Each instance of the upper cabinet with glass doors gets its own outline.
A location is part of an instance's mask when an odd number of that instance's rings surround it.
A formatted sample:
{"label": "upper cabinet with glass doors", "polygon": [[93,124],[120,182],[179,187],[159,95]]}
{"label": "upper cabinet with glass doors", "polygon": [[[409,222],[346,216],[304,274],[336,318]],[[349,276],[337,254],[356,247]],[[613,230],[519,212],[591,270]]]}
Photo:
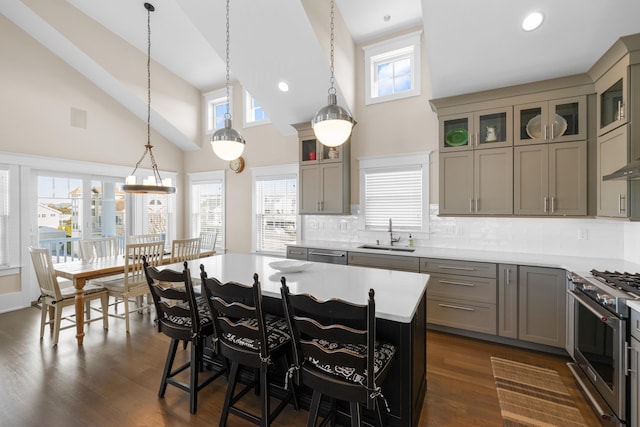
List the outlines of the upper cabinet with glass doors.
{"label": "upper cabinet with glass doors", "polygon": [[598,136],[602,135],[628,122],[628,105],[627,98],[628,92],[627,88],[629,67],[627,61],[618,61],[611,69],[595,82],[595,87],[597,95],[597,116]]}
{"label": "upper cabinet with glass doors", "polygon": [[541,143],[550,143],[585,140],[587,133],[587,117],[586,96],[573,97],[520,105],[514,107],[515,126],[514,145],[527,145]]}
{"label": "upper cabinet with glass doors", "polygon": [[462,150],[507,147],[513,145],[512,116],[512,106],[446,116],[440,118],[440,148],[444,151],[458,151]]}

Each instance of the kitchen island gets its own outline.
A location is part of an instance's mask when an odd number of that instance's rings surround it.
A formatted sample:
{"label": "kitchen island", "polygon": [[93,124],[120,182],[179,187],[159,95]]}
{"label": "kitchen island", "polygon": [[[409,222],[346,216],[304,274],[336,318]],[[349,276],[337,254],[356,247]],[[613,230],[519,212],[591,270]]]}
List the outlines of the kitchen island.
{"label": "kitchen island", "polygon": [[[280,277],[285,276],[291,293],[310,293],[320,299],[338,298],[358,304],[366,304],[370,287],[375,290],[377,329],[378,338],[397,346],[397,352],[387,379],[381,386],[390,409],[387,419],[388,426],[417,426],[426,389],[426,291],[429,275],[425,274],[321,263],[313,263],[304,271],[293,273],[282,273],[268,265],[283,259],[252,254],[226,254],[188,262],[192,277],[199,277],[201,263],[209,277],[214,277],[223,282],[234,281],[246,284],[253,284],[253,274],[257,273],[261,282],[265,311],[281,314],[280,293]],[[182,271],[182,264],[171,264],[163,267]]]}

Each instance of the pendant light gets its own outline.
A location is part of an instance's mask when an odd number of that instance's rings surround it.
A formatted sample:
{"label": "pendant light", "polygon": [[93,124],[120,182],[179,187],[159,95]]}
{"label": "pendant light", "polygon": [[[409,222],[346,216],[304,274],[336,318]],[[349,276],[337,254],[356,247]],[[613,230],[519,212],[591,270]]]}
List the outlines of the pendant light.
{"label": "pendant light", "polygon": [[334,147],[341,145],[349,138],[353,127],[356,123],[347,110],[337,105],[336,90],[334,86],[335,81],[334,70],[334,0],[330,0],[330,69],[331,73],[330,80],[331,85],[328,91],[328,105],[320,109],[311,121],[314,132],[319,141],[325,146]]}
{"label": "pendant light", "polygon": [[[140,159],[136,164],[134,169],[130,176],[127,177],[123,190],[127,193],[144,193],[171,194],[175,193],[176,189],[171,184],[171,179],[162,180],[160,176],[156,162],[152,152],[153,147],[150,143],[150,122],[151,100],[150,58],[151,46],[150,12],[155,10],[154,6],[148,3],[144,3],[144,6],[147,11],[147,31],[148,35],[147,52],[147,142],[144,153]],[[154,175],[144,179],[143,184],[136,184],[135,172],[148,153],[150,157],[152,169]]]}
{"label": "pendant light", "polygon": [[229,0],[227,0],[226,5],[226,87],[227,107],[225,115],[224,128],[218,129],[213,135],[211,139],[212,148],[215,154],[222,159],[228,161],[237,159],[243,153],[246,143],[244,139],[236,130],[232,128],[232,123],[230,111],[230,91],[229,87],[230,71],[229,47],[230,43],[229,6]]}

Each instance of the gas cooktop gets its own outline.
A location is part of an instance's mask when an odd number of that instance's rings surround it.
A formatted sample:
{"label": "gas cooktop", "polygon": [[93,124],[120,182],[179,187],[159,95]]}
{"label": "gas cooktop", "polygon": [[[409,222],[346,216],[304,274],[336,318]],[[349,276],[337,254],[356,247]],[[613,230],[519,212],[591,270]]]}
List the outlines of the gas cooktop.
{"label": "gas cooktop", "polygon": [[640,273],[615,272],[591,270],[593,277],[608,285],[630,293],[636,294],[636,295],[640,293]]}

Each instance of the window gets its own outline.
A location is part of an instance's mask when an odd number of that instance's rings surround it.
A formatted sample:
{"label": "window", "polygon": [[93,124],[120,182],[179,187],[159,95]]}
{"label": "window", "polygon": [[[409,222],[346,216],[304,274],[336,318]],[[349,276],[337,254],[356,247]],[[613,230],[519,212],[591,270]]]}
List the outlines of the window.
{"label": "window", "polygon": [[288,165],[280,167],[273,167],[255,168],[253,178],[253,192],[254,213],[253,226],[255,239],[252,244],[254,252],[282,255],[286,254],[286,244],[296,243],[297,229],[297,165]]}
{"label": "window", "polygon": [[270,121],[263,109],[251,95],[248,91],[245,90],[244,103],[244,127],[247,127],[269,123]]}
{"label": "window", "polygon": [[386,157],[366,158],[360,160],[360,189],[361,205],[360,228],[364,230],[387,230],[389,225],[389,219],[393,219],[393,226],[394,230],[421,232],[428,232],[428,204],[429,200],[428,183],[429,172],[428,165],[428,154],[416,153],[417,154]]}
{"label": "window", "polygon": [[233,88],[229,86],[229,102],[227,101],[226,88],[210,92],[204,94],[205,104],[204,110],[206,115],[204,119],[205,127],[205,133],[208,135],[213,134],[216,130],[224,127],[225,114],[229,111],[232,114],[233,102],[232,104],[233,94]]}
{"label": "window", "polygon": [[19,203],[18,166],[0,165],[0,268],[4,268],[18,265],[19,250],[10,251],[9,248],[14,248],[18,247],[19,241],[18,233],[19,229]]}
{"label": "window", "polygon": [[190,183],[190,224],[191,236],[195,237],[199,236],[201,232],[217,232],[217,245],[224,248],[224,215],[225,211],[224,198],[224,171],[219,171],[215,172],[195,173],[189,175]]}
{"label": "window", "polygon": [[414,32],[386,41],[364,47],[365,57],[365,75],[366,89],[365,104],[371,104],[419,95],[421,76],[420,68],[421,60],[421,32]]}

